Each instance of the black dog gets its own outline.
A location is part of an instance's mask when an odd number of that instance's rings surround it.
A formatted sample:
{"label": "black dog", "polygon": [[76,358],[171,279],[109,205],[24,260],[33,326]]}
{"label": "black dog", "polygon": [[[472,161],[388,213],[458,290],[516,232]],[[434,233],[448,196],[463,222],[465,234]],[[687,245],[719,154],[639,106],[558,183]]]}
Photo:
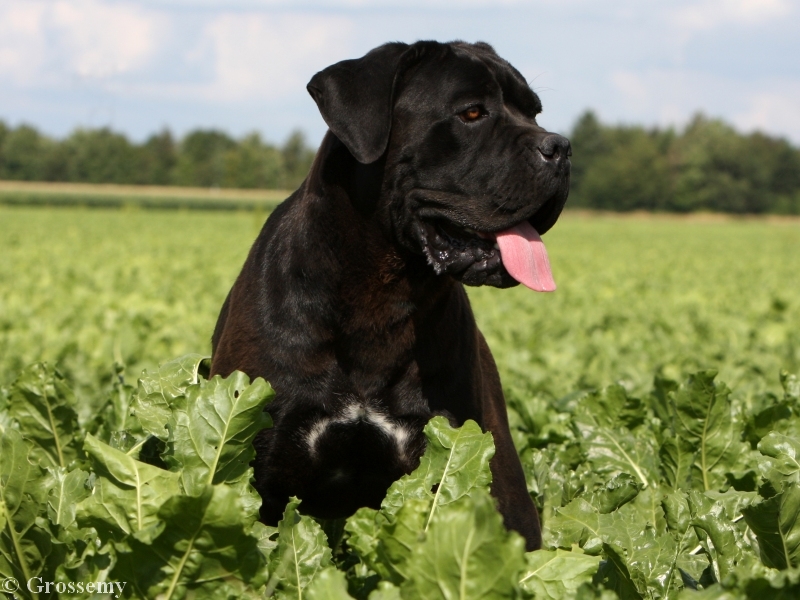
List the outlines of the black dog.
{"label": "black dog", "polygon": [[304,184],[269,216],[223,306],[213,337],[212,374],[226,375],[237,369],[269,380],[277,393],[269,409],[275,424],[256,438],[255,485],[263,499],[262,520],[277,523],[290,494],[301,498],[303,511],[324,518],[344,518],[362,506],[378,507],[390,483],[415,468],[424,449],[423,425],[435,414],[445,414],[455,425],[472,418],[493,434],[496,450],[492,463],[492,490],[507,526],[523,534],[529,549],[540,547],[539,522],[509,430],[501,384],[490,350],[476,325],[463,284],[508,287],[520,282],[540,291],[554,288],[540,235],[554,225],[568,196],[570,142],[537,126],[541,103],[522,76],[486,44],[419,42],[412,45],[391,42],[358,59],[340,62],[316,74],[307,86],[329,128]]}

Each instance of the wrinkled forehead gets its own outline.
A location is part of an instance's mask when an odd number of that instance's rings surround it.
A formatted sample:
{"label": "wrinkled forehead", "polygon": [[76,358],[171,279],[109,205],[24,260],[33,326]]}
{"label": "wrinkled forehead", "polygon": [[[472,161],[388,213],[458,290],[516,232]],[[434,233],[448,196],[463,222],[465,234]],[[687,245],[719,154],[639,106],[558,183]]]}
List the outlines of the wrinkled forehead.
{"label": "wrinkled forehead", "polygon": [[442,52],[426,57],[407,73],[397,100],[398,107],[412,102],[416,106],[424,105],[446,110],[463,105],[496,100],[512,106],[521,113],[532,118],[541,111],[541,103],[538,97],[530,88],[520,73],[496,54],[469,48],[446,46]]}

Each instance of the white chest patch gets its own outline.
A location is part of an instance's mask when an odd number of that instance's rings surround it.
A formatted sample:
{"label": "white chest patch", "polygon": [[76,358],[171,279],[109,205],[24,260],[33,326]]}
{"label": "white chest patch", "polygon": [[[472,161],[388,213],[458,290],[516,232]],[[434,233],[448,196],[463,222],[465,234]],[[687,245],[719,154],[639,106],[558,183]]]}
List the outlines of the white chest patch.
{"label": "white chest patch", "polygon": [[390,417],[380,410],[368,406],[362,403],[355,402],[345,407],[340,414],[334,417],[325,417],[315,422],[309,429],[305,437],[306,444],[312,457],[315,456],[318,440],[330,426],[354,424],[361,422],[367,423],[373,426],[394,442],[397,452],[405,459],[406,444],[411,435],[404,425],[394,422]]}

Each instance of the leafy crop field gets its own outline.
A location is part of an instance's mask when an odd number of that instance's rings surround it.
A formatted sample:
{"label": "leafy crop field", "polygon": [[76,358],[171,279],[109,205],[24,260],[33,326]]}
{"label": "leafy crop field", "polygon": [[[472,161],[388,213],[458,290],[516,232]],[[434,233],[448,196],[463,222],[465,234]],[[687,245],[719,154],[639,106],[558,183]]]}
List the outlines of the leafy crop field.
{"label": "leafy crop field", "polygon": [[266,214],[0,208],[0,579],[11,577],[20,584],[11,598],[96,597],[86,583],[123,584],[119,596],[174,598],[550,598],[715,598],[800,598],[800,383],[791,373],[800,373],[800,227],[797,221],[637,218],[567,214],[545,238],[559,290],[548,296],[524,290],[471,289],[474,310],[498,362],[507,396],[515,440],[545,526],[545,549],[525,554],[519,536],[505,532],[488,494],[491,439],[471,423],[456,431],[435,418],[427,427],[428,448],[420,468],[394,485],[380,510],[363,509],[345,522],[315,522],[291,502],[278,529],[255,522],[258,501],[248,484],[252,436],[265,422],[259,415],[272,396],[268,383],[237,376],[206,381],[203,361],[217,312]]}

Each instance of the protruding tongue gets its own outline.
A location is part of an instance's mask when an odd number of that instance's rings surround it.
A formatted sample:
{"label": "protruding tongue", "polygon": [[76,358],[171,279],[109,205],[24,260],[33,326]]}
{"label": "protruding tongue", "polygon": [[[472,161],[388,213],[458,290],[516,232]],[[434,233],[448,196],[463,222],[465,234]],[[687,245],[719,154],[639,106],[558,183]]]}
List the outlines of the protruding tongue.
{"label": "protruding tongue", "polygon": [[547,253],[543,242],[539,234],[528,221],[523,221],[518,225],[496,234],[496,240],[500,249],[503,265],[512,277],[532,290],[543,292],[555,291],[556,287],[552,274]]}

